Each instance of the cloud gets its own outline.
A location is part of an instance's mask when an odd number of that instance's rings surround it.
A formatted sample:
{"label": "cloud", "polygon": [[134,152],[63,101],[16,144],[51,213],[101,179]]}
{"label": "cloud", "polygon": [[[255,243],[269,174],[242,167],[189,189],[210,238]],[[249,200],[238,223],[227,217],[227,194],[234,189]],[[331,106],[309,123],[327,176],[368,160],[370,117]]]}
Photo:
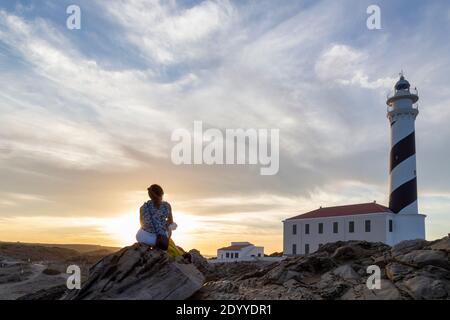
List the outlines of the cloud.
{"label": "cloud", "polygon": [[[158,157],[162,156],[163,143],[157,139],[148,139],[151,135],[170,123],[175,123],[170,114],[162,111],[157,106],[162,100],[161,95],[170,94],[170,90],[177,90],[179,84],[175,83],[172,87],[148,82],[149,75],[140,71],[112,71],[101,68],[97,63],[84,57],[54,28],[41,20],[28,22],[19,17],[0,11],[2,19],[0,38],[3,42],[17,51],[32,68],[29,76],[43,82],[36,85],[42,88],[43,92],[36,92],[30,97],[22,93],[27,91],[27,86],[37,86],[13,77],[16,85],[6,84],[2,95],[5,100],[4,105],[10,113],[4,119],[2,129],[9,140],[2,142],[2,149],[13,150],[15,154],[22,153],[33,157],[42,155],[46,158],[57,160],[62,165],[89,167],[102,167],[105,163],[125,165],[133,165],[135,161],[127,158],[121,146],[134,147],[145,153]],[[73,116],[79,118],[79,113],[84,113],[82,119],[73,120]],[[31,140],[38,141],[38,145],[31,143]],[[55,104],[47,106],[51,100]],[[72,109],[67,111],[67,103]],[[120,126],[115,125],[120,122]]]}
{"label": "cloud", "polygon": [[153,1],[136,0],[132,1],[119,1],[108,3],[105,7],[112,20],[122,26],[126,39],[137,48],[146,59],[158,63],[171,65],[191,61],[197,61],[210,58],[212,50],[217,51],[215,38],[224,36],[230,21],[235,13],[233,7],[229,1],[204,1],[197,5],[187,8],[182,8],[174,1]]}
{"label": "cloud", "polygon": [[370,89],[391,88],[396,79],[390,77],[377,79],[373,81],[369,81],[369,77],[364,69],[364,64],[367,63],[368,57],[364,52],[343,44],[334,44],[322,54],[316,63],[315,68],[316,73],[320,80],[325,81],[331,81],[343,85],[356,85],[366,89]]}
{"label": "cloud", "polygon": [[[385,115],[385,93],[395,83],[399,69],[404,68],[408,78],[420,89],[421,109],[417,124],[418,171],[422,193],[447,192],[450,172],[445,170],[450,154],[444,146],[449,136],[447,107],[450,93],[446,85],[450,69],[447,56],[449,44],[443,41],[446,25],[435,23],[447,18],[441,5],[422,4],[408,8],[417,19],[401,14],[389,3],[383,7],[383,30],[371,32],[365,27],[366,7],[359,2],[303,1],[275,4],[271,1],[246,2],[236,1],[81,1],[83,21],[81,31],[68,31],[58,15],[65,12],[64,4],[37,6],[33,2],[26,8],[0,9],[0,153],[2,216],[26,216],[103,218],[125,212],[134,213],[146,198],[145,189],[149,183],[158,182],[165,186],[167,198],[177,210],[200,224],[194,231],[205,248],[210,240],[209,229],[218,230],[218,240],[228,243],[227,231],[263,242],[280,236],[281,219],[319,206],[378,200],[386,204],[389,129]],[[261,177],[253,166],[175,166],[170,162],[171,132],[179,128],[191,129],[194,120],[202,120],[206,127],[225,128],[280,128],[280,173],[272,177]],[[434,216],[447,208],[433,196],[422,204]],[[13,194],[35,195],[48,201],[33,201],[6,196]],[[434,235],[443,231],[433,224]]]}

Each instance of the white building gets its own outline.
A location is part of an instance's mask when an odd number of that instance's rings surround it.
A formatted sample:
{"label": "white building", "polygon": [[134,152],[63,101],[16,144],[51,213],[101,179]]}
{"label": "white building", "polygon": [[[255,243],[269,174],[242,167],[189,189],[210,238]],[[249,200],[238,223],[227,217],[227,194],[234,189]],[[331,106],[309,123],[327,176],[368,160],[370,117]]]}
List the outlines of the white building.
{"label": "white building", "polygon": [[416,103],[419,98],[416,91],[411,92],[409,83],[402,74],[395,86],[394,94],[387,98],[387,116],[389,120],[391,131],[391,144],[389,168],[389,208],[375,203],[368,203],[322,208],[284,220],[283,241],[284,255],[306,254],[316,251],[320,245],[331,242],[351,240],[364,240],[372,242],[382,242],[392,245],[404,240],[425,238],[425,215],[418,213],[415,144],[415,120],[419,112]]}
{"label": "white building", "polygon": [[258,258],[264,258],[264,247],[256,246],[248,242],[231,242],[231,246],[221,248],[217,250],[217,262],[230,262],[237,261],[254,260]]}

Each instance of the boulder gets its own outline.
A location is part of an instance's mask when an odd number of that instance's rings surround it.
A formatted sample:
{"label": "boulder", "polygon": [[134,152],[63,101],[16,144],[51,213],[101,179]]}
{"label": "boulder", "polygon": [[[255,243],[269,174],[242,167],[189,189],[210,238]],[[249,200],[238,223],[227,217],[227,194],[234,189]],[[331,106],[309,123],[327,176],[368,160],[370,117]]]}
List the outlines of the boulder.
{"label": "boulder", "polygon": [[326,254],[320,252],[313,254],[303,257],[293,261],[290,267],[287,268],[301,272],[322,273],[326,272],[333,269],[337,266],[336,262]]}
{"label": "boulder", "polygon": [[385,269],[386,273],[386,276],[393,282],[395,282],[403,278],[414,271],[414,268],[399,263],[393,262],[387,265]]}
{"label": "boulder", "polygon": [[189,251],[190,256],[191,254],[192,262],[197,269],[207,278],[211,276],[212,270],[212,269],[206,258],[204,258],[198,250],[194,249],[193,249]]}
{"label": "boulder", "polygon": [[347,283],[343,281],[336,281],[333,285],[325,287],[320,290],[320,296],[322,299],[329,300],[334,300],[340,298],[342,295],[349,287],[348,283]]}
{"label": "boulder", "polygon": [[49,288],[39,290],[35,292],[24,295],[16,299],[19,300],[57,300],[61,298],[67,291],[67,287],[66,284],[62,284],[64,285],[59,285]]}
{"label": "boulder", "polygon": [[341,278],[342,279],[350,281],[355,281],[360,279],[361,278],[359,274],[353,269],[351,265],[347,264],[340,266],[334,270],[333,269],[333,274]]}
{"label": "boulder", "polygon": [[436,250],[442,250],[448,252],[446,253],[450,253],[450,237],[448,236],[435,242],[431,245],[430,246],[431,249]]}
{"label": "boulder", "polygon": [[341,299],[344,300],[399,300],[403,298],[400,292],[397,287],[388,280],[382,278],[380,284],[380,289],[368,289],[367,284],[360,284],[353,287],[349,289],[346,293],[342,295]]}
{"label": "boulder", "polygon": [[263,277],[262,278],[264,284],[280,284],[280,285],[289,280],[293,279],[297,281],[300,280],[300,272],[280,267],[278,267],[271,270]]}
{"label": "boulder", "polygon": [[426,240],[420,239],[416,239],[412,240],[408,240],[402,241],[394,246],[392,247],[391,252],[392,256],[396,256],[405,254],[410,252],[414,250],[419,250],[425,247],[428,243]]}
{"label": "boulder", "polygon": [[371,257],[374,265],[376,265],[380,267],[380,268],[384,268],[391,260],[391,256],[388,254],[382,254],[384,255],[373,256]]}
{"label": "boulder", "polygon": [[444,299],[450,296],[450,286],[448,281],[439,280],[424,276],[419,275],[404,281],[403,284],[406,289],[411,296],[415,299]]}
{"label": "boulder", "polygon": [[450,269],[447,253],[443,251],[433,250],[413,250],[413,251],[396,257],[396,260],[401,263],[409,265],[415,267],[421,268],[428,265],[438,266],[443,268]]}
{"label": "boulder", "polygon": [[204,280],[203,274],[194,266],[181,257],[174,258],[170,257],[163,251],[141,244],[135,244],[105,257],[91,268],[89,277],[80,290],[73,290],[63,298],[69,300],[90,300],[94,299],[103,300],[113,299],[130,300],[170,300],[175,299],[180,300],[189,298],[202,287]]}
{"label": "boulder", "polygon": [[360,261],[363,265],[369,265],[373,264],[373,261],[379,257],[385,255],[386,252],[390,247],[385,244],[379,242],[375,243],[371,243],[366,241],[349,241],[345,242],[336,242],[342,244],[338,246],[332,246],[325,248],[329,253],[329,249],[334,247],[336,248],[332,253],[331,257],[336,260],[341,261],[345,261],[356,260]]}

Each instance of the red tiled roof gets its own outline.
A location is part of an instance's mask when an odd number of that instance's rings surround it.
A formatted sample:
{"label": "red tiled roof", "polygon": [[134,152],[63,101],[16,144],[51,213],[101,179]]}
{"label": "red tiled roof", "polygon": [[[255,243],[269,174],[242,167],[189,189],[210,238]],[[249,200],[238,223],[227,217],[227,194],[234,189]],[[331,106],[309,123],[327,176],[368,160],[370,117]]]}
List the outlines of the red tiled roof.
{"label": "red tiled roof", "polygon": [[240,249],[253,245],[251,244],[247,244],[245,245],[234,245],[226,247],[224,247],[217,250],[233,251],[239,251]]}
{"label": "red tiled roof", "polygon": [[289,218],[286,220],[303,219],[315,218],[330,217],[352,215],[367,214],[372,213],[393,212],[387,207],[373,202],[371,203],[366,203],[349,205],[329,207],[325,207],[314,210],[300,215]]}

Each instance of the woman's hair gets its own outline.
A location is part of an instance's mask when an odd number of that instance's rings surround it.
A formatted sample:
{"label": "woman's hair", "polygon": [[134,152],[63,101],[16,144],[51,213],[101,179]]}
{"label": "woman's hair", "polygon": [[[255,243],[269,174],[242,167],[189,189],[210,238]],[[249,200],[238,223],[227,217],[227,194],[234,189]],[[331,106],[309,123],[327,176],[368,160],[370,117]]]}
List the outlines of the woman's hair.
{"label": "woman's hair", "polygon": [[149,196],[154,203],[157,208],[160,206],[164,192],[161,186],[157,185],[158,184],[153,184],[148,188],[148,192]]}

